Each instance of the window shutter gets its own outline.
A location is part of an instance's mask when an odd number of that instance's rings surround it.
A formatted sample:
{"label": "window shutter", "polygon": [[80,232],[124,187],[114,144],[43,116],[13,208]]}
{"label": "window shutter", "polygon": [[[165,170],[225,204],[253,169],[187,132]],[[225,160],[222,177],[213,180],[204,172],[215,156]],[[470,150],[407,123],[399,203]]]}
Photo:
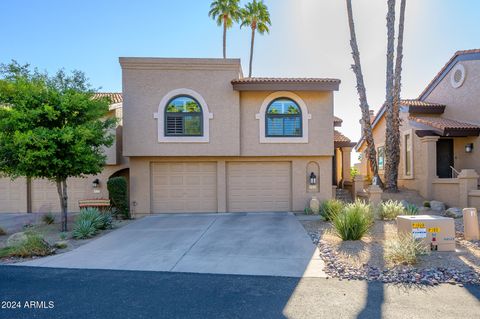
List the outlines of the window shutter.
{"label": "window shutter", "polygon": [[181,116],[174,116],[169,114],[167,117],[166,126],[166,131],[167,135],[179,135],[183,134],[184,129],[183,126],[183,120]]}

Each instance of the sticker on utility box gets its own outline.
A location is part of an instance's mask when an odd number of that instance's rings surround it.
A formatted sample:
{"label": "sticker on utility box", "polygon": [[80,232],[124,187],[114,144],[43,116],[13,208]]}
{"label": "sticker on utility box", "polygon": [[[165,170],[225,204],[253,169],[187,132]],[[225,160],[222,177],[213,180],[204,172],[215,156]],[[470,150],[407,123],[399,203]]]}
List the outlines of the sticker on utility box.
{"label": "sticker on utility box", "polygon": [[440,228],[438,227],[430,227],[432,228],[428,228],[428,232],[431,233],[438,233],[440,232]]}
{"label": "sticker on utility box", "polygon": [[427,232],[426,228],[415,228],[412,230],[412,234],[415,239],[419,239],[426,238],[427,236]]}
{"label": "sticker on utility box", "polygon": [[418,223],[412,223],[412,228],[426,228],[424,223],[416,222]]}

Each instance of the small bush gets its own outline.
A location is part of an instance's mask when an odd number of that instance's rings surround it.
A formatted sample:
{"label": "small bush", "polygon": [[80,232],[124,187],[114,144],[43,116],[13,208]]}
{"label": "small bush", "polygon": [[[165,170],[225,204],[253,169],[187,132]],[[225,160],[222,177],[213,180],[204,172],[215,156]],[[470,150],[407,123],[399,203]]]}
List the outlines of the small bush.
{"label": "small bush", "polygon": [[373,224],[373,215],[371,206],[361,201],[356,201],[355,203],[347,204],[340,213],[333,215],[332,222],[336,235],[343,240],[359,240],[370,230]]}
{"label": "small bush", "polygon": [[76,221],[72,232],[72,236],[77,239],[85,239],[93,237],[97,233],[97,229],[92,221],[93,220],[84,219],[80,219]]}
{"label": "small bush", "polygon": [[423,203],[423,207],[425,207],[430,208],[431,206],[430,207],[430,202],[428,201],[424,201]]}
{"label": "small bush", "polygon": [[417,215],[419,210],[417,206],[414,204],[408,203],[404,208],[405,214],[408,215]]}
{"label": "small bush", "polygon": [[129,209],[128,197],[127,186],[127,181],[125,177],[114,177],[109,179],[107,183],[107,187],[111,204],[117,210],[118,214],[124,218],[130,218]]}
{"label": "small bush", "polygon": [[54,246],[56,247],[54,248],[60,249],[64,249],[68,247],[68,243],[65,241],[60,241],[56,242]]}
{"label": "small bush", "polygon": [[328,221],[332,220],[333,216],[338,215],[343,209],[345,205],[342,201],[335,199],[331,199],[325,201],[321,203],[320,208],[320,213],[323,218],[327,221]]}
{"label": "small bush", "polygon": [[356,176],[360,175],[359,174],[359,172],[357,168],[355,167],[351,167],[350,169],[350,173],[352,180],[354,180]]}
{"label": "small bush", "polygon": [[313,213],[312,209],[308,208],[310,207],[305,207],[304,210],[304,214],[308,215],[312,215]]}
{"label": "small bush", "polygon": [[392,264],[399,264],[412,265],[417,263],[419,255],[424,255],[429,253],[428,247],[423,241],[414,239],[414,237],[409,233],[404,233],[399,235],[397,239],[387,241],[385,248],[385,259]]}
{"label": "small bush", "polygon": [[53,224],[55,221],[55,217],[52,213],[48,213],[42,216],[42,222],[47,225]]}
{"label": "small bush", "polygon": [[1,226],[0,228],[0,236],[3,236],[7,234],[7,233]]}
{"label": "small bush", "polygon": [[387,200],[389,201],[383,202],[381,203],[378,209],[378,214],[380,219],[383,220],[393,220],[399,215],[405,214],[405,210],[403,206],[400,202],[391,200]]}
{"label": "small bush", "polygon": [[23,258],[37,256],[46,256],[52,254],[54,251],[50,245],[45,241],[41,235],[32,232],[28,232],[27,234],[26,240],[16,245],[4,248],[0,250],[0,257],[19,257]]}
{"label": "small bush", "polygon": [[66,232],[61,232],[59,236],[59,237],[62,241],[67,239],[68,235]]}
{"label": "small bush", "polygon": [[105,229],[111,229],[113,226],[113,217],[111,213],[109,212],[105,212],[100,214],[100,221],[101,221],[99,230],[100,229],[104,230]]}

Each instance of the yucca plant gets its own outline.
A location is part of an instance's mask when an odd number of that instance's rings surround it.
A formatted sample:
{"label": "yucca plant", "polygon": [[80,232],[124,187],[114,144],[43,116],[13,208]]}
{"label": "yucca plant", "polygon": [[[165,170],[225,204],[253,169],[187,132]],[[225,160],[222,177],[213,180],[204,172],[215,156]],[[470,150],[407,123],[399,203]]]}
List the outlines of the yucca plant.
{"label": "yucca plant", "polygon": [[405,214],[405,210],[403,206],[400,202],[392,200],[387,200],[389,201],[383,202],[381,203],[378,208],[378,215],[381,220],[393,220],[399,215]]}
{"label": "yucca plant", "polygon": [[84,219],[80,219],[76,221],[72,232],[72,236],[77,239],[85,239],[93,237],[97,233],[97,229],[92,221],[93,220]]}
{"label": "yucca plant", "polygon": [[428,254],[429,252],[428,247],[423,241],[415,239],[412,234],[408,233],[402,233],[396,238],[387,242],[385,248],[385,259],[393,264],[399,264],[412,265],[417,263],[419,256]]}
{"label": "yucca plant", "polygon": [[333,216],[334,216],[340,213],[343,209],[345,205],[342,201],[335,199],[331,199],[329,200],[323,201],[320,206],[320,215],[327,221],[328,221],[332,220]]}
{"label": "yucca plant", "polygon": [[418,207],[414,204],[409,203],[405,205],[404,210],[405,214],[408,215],[417,215],[419,210]]}
{"label": "yucca plant", "polygon": [[372,207],[364,202],[357,200],[355,203],[347,204],[341,212],[332,216],[332,225],[333,225],[335,234],[343,240],[359,240],[366,234],[367,234],[373,225],[373,220]]}

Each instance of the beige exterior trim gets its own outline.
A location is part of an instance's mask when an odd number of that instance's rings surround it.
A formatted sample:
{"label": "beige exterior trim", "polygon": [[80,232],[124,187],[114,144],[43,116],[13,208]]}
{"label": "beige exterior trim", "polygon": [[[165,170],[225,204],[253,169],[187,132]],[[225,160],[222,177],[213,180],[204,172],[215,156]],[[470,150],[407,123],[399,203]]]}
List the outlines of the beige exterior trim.
{"label": "beige exterior trim", "polygon": [[132,57],[120,57],[119,62],[123,69],[152,70],[204,70],[208,71],[223,70],[234,70],[238,72],[238,78],[242,77],[242,72],[240,63],[240,59],[220,59],[198,58],[154,58]]}
{"label": "beige exterior trim", "polygon": [[[213,113],[210,113],[207,103],[201,95],[195,91],[190,89],[184,88],[180,88],[171,91],[164,96],[161,101],[158,108],[158,112],[153,114],[154,118],[157,119],[158,133],[158,143],[209,143],[209,120],[213,119]],[[165,113],[164,111],[167,104],[171,99],[179,95],[187,95],[192,97],[196,99],[200,104],[202,109],[203,115],[203,136],[173,136],[165,136],[164,125],[164,117]]]}
{"label": "beige exterior trim", "polygon": [[[279,91],[271,94],[266,97],[263,102],[258,113],[254,116],[259,122],[259,139],[260,143],[308,143],[308,122],[312,117],[312,115],[308,113],[308,109],[305,102],[296,94],[292,92],[286,91]],[[291,99],[297,103],[301,109],[302,115],[302,137],[290,137],[278,138],[266,137],[265,116],[267,108],[272,101],[278,98],[282,98],[282,97]]]}

